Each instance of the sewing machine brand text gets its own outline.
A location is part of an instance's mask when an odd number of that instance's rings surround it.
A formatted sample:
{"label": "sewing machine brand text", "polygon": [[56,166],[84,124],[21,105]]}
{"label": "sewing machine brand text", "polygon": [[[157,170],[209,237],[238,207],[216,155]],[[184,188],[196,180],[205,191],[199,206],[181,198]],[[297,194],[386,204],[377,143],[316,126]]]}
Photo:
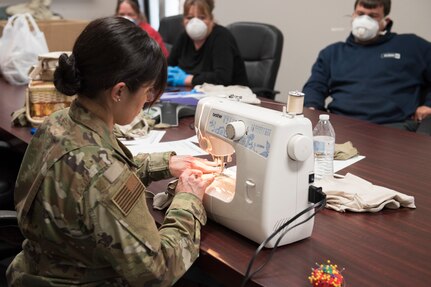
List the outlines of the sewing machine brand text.
{"label": "sewing machine brand text", "polygon": [[213,113],[212,116],[218,118],[222,118],[222,115],[217,113]]}
{"label": "sewing machine brand text", "polygon": [[212,117],[209,121],[207,127],[209,131],[225,138],[227,137],[225,128],[228,123],[239,120],[243,121],[247,125],[247,130],[245,135],[236,143],[266,158],[269,156],[270,149],[271,145],[270,140],[272,129],[269,125],[249,119],[244,118],[240,117],[220,111],[215,111],[217,112],[212,112]]}

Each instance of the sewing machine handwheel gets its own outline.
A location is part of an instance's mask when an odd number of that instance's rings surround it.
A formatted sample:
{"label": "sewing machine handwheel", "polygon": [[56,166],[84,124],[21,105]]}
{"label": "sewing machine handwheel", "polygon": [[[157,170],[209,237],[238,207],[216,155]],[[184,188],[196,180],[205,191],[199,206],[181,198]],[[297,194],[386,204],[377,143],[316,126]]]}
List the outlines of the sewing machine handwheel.
{"label": "sewing machine handwheel", "polygon": [[232,122],[227,124],[226,127],[226,133],[228,138],[234,140],[238,140],[245,135],[246,131],[246,127],[244,122],[242,121],[234,121]]}
{"label": "sewing machine handwheel", "polygon": [[289,157],[294,160],[299,161],[304,161],[312,154],[313,150],[313,143],[311,139],[305,136],[300,134],[295,134],[297,135],[292,136],[288,143],[287,150]]}

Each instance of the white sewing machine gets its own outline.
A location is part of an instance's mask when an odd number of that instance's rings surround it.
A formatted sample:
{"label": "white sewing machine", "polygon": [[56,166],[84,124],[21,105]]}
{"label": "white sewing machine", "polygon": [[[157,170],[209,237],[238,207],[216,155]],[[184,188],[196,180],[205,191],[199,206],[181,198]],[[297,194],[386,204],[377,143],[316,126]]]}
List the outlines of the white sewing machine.
{"label": "white sewing machine", "polygon": [[[289,114],[223,98],[207,97],[199,101],[195,116],[195,126],[200,146],[214,157],[229,162],[232,155],[236,153],[236,173],[223,172],[206,191],[204,205],[210,218],[260,244],[279,227],[299,212],[310,206],[308,199],[308,190],[314,167],[312,132],[311,122],[301,115]],[[311,236],[314,222],[313,218],[286,233],[279,245],[291,243]],[[290,227],[311,215],[311,210],[288,226]],[[277,235],[265,247],[273,247],[278,237]]]}

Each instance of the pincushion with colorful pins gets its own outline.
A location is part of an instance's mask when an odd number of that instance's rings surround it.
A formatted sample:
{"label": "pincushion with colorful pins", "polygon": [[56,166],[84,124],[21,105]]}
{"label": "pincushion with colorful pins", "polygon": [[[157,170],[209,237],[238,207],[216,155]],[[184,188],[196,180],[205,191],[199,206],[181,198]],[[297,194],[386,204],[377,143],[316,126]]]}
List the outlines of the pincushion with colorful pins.
{"label": "pincushion with colorful pins", "polygon": [[309,275],[309,280],[312,286],[319,287],[341,287],[345,286],[345,284],[343,276],[339,270],[337,265],[331,264],[329,259],[326,264],[320,264],[317,268],[313,268],[310,277]]}

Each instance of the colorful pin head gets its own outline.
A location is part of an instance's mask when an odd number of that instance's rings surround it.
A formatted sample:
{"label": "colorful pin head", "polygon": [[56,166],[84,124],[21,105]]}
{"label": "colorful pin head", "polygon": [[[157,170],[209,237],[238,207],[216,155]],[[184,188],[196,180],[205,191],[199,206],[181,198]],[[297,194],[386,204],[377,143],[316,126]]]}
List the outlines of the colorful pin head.
{"label": "colorful pin head", "polygon": [[344,280],[343,276],[339,270],[337,265],[331,264],[330,260],[327,260],[327,264],[322,264],[318,265],[316,262],[317,268],[312,268],[312,273],[308,278],[313,287],[344,287]]}

